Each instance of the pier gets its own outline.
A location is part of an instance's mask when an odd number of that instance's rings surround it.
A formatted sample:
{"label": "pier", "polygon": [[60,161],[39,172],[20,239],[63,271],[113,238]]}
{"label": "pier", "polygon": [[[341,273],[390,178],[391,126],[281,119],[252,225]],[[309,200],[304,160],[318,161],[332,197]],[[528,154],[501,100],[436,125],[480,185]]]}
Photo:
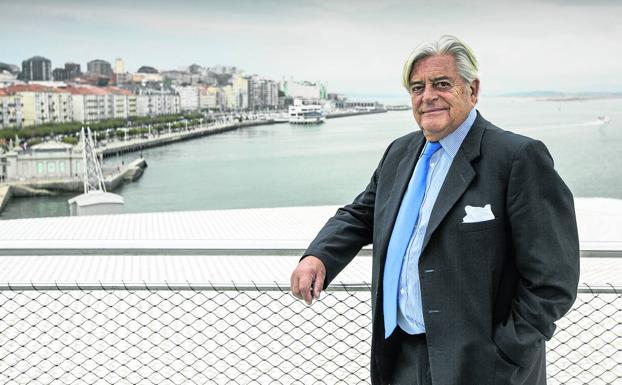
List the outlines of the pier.
{"label": "pier", "polygon": [[[77,177],[72,178],[60,179],[45,179],[18,181],[10,181],[0,186],[0,213],[8,205],[13,197],[23,197],[46,196],[69,192],[82,193],[84,188],[82,179]],[[111,191],[115,189],[123,182],[131,182],[139,178],[147,164],[144,159],[139,158],[126,165],[121,166],[117,169],[109,170],[104,175],[104,183],[107,190]]]}
{"label": "pier", "polygon": [[103,157],[107,157],[130,152],[142,151],[144,149],[172,144],[177,142],[234,130],[247,127],[262,125],[267,125],[279,123],[269,119],[267,120],[251,120],[226,124],[215,124],[199,126],[189,126],[187,130],[169,132],[153,135],[147,138],[137,138],[124,141],[113,142],[101,147],[97,150]]}

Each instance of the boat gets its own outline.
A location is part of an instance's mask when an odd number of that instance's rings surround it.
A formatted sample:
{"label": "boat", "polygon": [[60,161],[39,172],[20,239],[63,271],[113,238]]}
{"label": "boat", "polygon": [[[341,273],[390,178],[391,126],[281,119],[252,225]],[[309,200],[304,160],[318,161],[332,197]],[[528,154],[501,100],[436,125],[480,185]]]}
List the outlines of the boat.
{"label": "boat", "polygon": [[124,203],[124,199],[119,195],[107,192],[105,186],[104,180],[100,164],[98,160],[90,129],[91,128],[81,129],[81,144],[83,151],[83,177],[84,193],[70,199],[68,201],[71,216],[95,215],[119,213]]}
{"label": "boat", "polygon": [[609,116],[602,115],[597,117],[598,121],[602,124],[608,124],[610,121],[611,120]]}
{"label": "boat", "polygon": [[317,124],[324,123],[326,118],[322,106],[314,102],[299,100],[301,99],[295,99],[293,105],[289,107],[289,123],[296,124]]}

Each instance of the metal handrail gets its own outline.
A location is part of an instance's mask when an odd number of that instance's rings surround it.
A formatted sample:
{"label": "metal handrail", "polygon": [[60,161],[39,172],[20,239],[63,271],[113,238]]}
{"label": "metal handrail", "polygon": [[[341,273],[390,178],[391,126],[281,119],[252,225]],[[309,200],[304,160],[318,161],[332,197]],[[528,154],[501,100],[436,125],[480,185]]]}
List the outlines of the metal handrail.
{"label": "metal handrail", "polygon": [[[275,282],[269,283],[238,283],[234,282],[216,283],[170,283],[166,282],[160,283],[127,283],[123,282],[117,283],[79,283],[18,283],[14,284],[8,283],[0,283],[0,291],[127,291],[214,291],[218,292],[233,291],[241,292],[246,291],[267,291],[290,292],[290,284]],[[622,287],[610,284],[600,285],[590,285],[583,283],[578,286],[578,294],[613,294],[622,295]],[[366,292],[371,290],[371,284],[366,282],[354,283],[334,282],[326,290],[330,292]]]}

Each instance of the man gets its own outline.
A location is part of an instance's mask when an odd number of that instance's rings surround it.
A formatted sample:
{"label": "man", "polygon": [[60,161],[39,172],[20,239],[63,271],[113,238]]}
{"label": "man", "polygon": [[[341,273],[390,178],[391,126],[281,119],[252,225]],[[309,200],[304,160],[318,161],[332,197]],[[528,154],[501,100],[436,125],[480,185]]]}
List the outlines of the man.
{"label": "man", "polygon": [[518,384],[533,385],[546,384],[545,362],[545,341],[552,337],[556,321],[570,308],[575,299],[579,272],[579,247],[572,195],[555,170],[549,153],[541,142],[502,130],[485,120],[475,108],[479,90],[476,59],[469,47],[455,37],[443,36],[437,41],[420,45],[405,63],[403,82],[411,94],[414,118],[421,129],[395,140],[387,149],[367,188],[350,204],[340,209],[326,224],[311,244],[291,277],[292,293],[310,304],[365,244],[373,243],[372,284],[372,333],[371,378],[373,384],[423,384],[446,385]]}

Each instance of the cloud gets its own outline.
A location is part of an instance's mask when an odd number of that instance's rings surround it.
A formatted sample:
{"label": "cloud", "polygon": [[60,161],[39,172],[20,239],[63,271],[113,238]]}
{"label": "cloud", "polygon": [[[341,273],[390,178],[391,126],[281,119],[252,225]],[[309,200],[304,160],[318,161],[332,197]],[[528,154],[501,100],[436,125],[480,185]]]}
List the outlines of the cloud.
{"label": "cloud", "polygon": [[622,24],[618,22],[619,5],[597,0],[597,6],[574,1],[569,5],[564,2],[526,0],[520,7],[509,1],[440,1],[434,2],[389,0],[385,1],[353,1],[295,0],[284,2],[272,1],[184,1],[92,2],[62,1],[48,2],[32,0],[3,4],[3,22],[0,26],[0,34],[10,37],[3,52],[2,61],[18,63],[28,55],[41,54],[50,56],[54,64],[69,61],[85,62],[96,57],[111,60],[119,56],[125,58],[127,69],[134,70],[145,63],[160,69],[175,68],[193,63],[205,65],[226,64],[239,66],[250,72],[279,79],[283,77],[327,81],[330,90],[357,90],[362,93],[401,93],[399,78],[403,61],[418,42],[449,33],[461,37],[473,47],[480,62],[484,90],[510,91],[520,87],[559,88],[602,86],[615,75],[622,56],[616,44],[622,37]]}

